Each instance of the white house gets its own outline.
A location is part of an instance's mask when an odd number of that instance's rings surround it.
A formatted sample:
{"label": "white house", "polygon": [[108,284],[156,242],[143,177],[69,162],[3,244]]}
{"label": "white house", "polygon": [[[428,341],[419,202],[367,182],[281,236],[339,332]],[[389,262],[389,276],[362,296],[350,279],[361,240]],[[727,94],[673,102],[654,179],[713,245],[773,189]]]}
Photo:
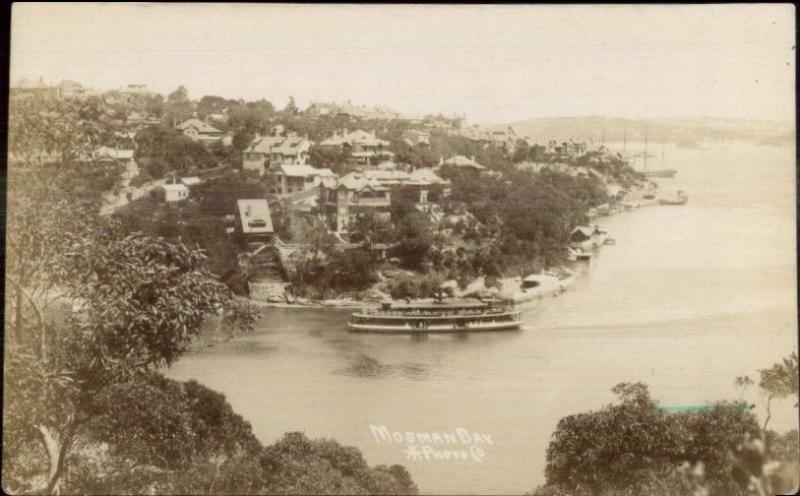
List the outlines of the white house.
{"label": "white house", "polygon": [[235,229],[244,236],[246,241],[264,241],[269,239],[274,232],[269,206],[267,200],[263,199],[239,199],[237,202],[237,214],[238,220]]}
{"label": "white house", "polygon": [[168,184],[162,185],[165,193],[165,201],[168,203],[174,203],[186,200],[189,195],[189,189],[186,185],[181,183],[175,184]]}

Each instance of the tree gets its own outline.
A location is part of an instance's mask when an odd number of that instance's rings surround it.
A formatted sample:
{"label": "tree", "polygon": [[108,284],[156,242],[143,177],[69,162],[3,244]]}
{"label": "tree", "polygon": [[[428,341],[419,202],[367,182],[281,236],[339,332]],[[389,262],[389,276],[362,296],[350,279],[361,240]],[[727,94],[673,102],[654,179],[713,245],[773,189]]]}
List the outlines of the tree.
{"label": "tree", "polygon": [[525,140],[517,140],[512,159],[516,163],[523,162],[529,159],[531,148]]}
{"label": "tree", "polygon": [[395,465],[391,467],[379,466],[371,469],[356,448],[342,446],[332,440],[324,439],[310,440],[300,432],[287,433],[279,442],[265,448],[260,459],[265,481],[264,490],[267,494],[417,494],[417,488],[403,467]]}
{"label": "tree", "polygon": [[668,413],[660,409],[648,393],[647,386],[641,383],[620,383],[613,390],[622,401],[595,412],[567,416],[559,422],[547,451],[546,485],[535,494],[570,494],[583,495],[606,494],[644,494],[658,486],[685,461],[690,464],[703,463],[704,483],[715,494],[743,494],[742,489],[732,475],[733,463],[729,455],[742,441],[747,433],[754,435],[760,431],[753,415],[742,403],[720,403],[699,411],[682,413]]}
{"label": "tree", "polygon": [[164,115],[168,126],[172,127],[192,117],[192,104],[189,98],[187,89],[182,85],[168,95],[164,110]]}
{"label": "tree", "polygon": [[346,169],[347,153],[340,148],[336,147],[314,145],[309,148],[309,162],[319,168],[330,168],[338,174],[346,173]]}
{"label": "tree", "polygon": [[[796,352],[792,352],[789,356],[783,359],[781,363],[777,363],[767,369],[763,369],[759,371],[760,375],[759,387],[767,394],[767,405],[766,403],[767,415],[761,430],[766,430],[771,416],[771,403],[773,399],[786,397],[790,395],[798,395],[798,356]],[[797,407],[797,401],[794,406]]]}
{"label": "tree", "polygon": [[206,95],[199,100],[197,108],[198,114],[201,118],[205,118],[207,115],[215,113],[221,113],[228,105],[230,101],[223,97],[217,96]]}
{"label": "tree", "polygon": [[398,237],[399,244],[397,252],[405,267],[418,270],[422,268],[434,241],[433,236],[432,225],[426,216],[418,212],[407,214],[400,222]]}
{"label": "tree", "polygon": [[288,102],[287,103],[283,111],[285,113],[291,115],[296,115],[299,111],[295,103],[295,101],[293,96],[289,96]]}
{"label": "tree", "polygon": [[390,243],[394,241],[394,227],[390,222],[372,212],[357,216],[354,223],[349,227],[350,237],[352,242],[358,243],[362,242],[369,246],[375,243]]}
{"label": "tree", "polygon": [[250,171],[228,171],[227,173],[209,180],[195,187],[196,196],[200,199],[200,211],[217,217],[237,213],[237,199],[252,199],[265,198],[267,189],[265,183],[257,174]]}
{"label": "tree", "polygon": [[213,164],[214,160],[205,146],[181,134],[174,129],[163,125],[150,126],[139,131],[136,136],[137,147],[136,154],[137,161],[144,163],[153,177],[159,177],[158,171],[150,168],[151,164],[158,164],[157,166],[164,173],[172,171],[188,170],[194,168],[209,166]]}
{"label": "tree", "polygon": [[71,101],[43,102],[34,100],[13,103],[9,109],[9,119],[8,140],[9,162],[19,169],[40,169],[50,167],[60,171],[69,168],[76,168],[80,162],[88,161],[95,149],[113,136],[114,126],[97,118],[90,118],[102,112],[101,103],[97,100],[82,102]]}
{"label": "tree", "polygon": [[3,427],[20,439],[35,439],[47,457],[47,475],[41,491],[55,492],[61,483],[73,444],[84,425],[94,417],[89,402],[109,386],[132,379],[153,368],[168,365],[185,351],[208,316],[216,316],[226,328],[246,330],[252,326],[255,310],[236,299],[202,267],[204,256],[200,251],[138,234],[123,235],[117,224],[98,218],[93,207],[78,203],[51,190],[13,190],[9,212],[9,244],[6,282],[18,295],[7,301],[7,316],[6,365]]}

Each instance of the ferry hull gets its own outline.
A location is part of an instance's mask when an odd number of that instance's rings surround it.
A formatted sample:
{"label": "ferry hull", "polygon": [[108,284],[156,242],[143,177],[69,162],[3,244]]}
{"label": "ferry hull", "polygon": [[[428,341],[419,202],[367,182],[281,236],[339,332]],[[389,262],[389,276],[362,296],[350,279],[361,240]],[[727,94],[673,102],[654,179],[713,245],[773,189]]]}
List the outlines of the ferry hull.
{"label": "ferry hull", "polygon": [[385,333],[431,334],[440,333],[453,333],[474,332],[489,331],[512,330],[519,329],[522,321],[509,321],[503,322],[473,324],[468,327],[462,327],[453,325],[441,326],[430,326],[426,328],[417,328],[398,325],[384,325],[369,323],[356,323],[348,322],[348,327],[351,331],[358,332]]}

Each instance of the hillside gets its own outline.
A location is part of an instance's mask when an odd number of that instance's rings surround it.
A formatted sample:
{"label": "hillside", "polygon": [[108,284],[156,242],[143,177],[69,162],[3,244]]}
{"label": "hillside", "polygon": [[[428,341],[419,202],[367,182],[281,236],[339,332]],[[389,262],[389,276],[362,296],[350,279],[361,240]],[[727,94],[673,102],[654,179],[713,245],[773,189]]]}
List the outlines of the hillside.
{"label": "hillside", "polygon": [[493,129],[503,129],[508,126],[512,127],[518,136],[528,137],[537,142],[542,143],[552,139],[586,141],[597,143],[602,142],[604,137],[606,142],[621,142],[625,138],[630,142],[642,142],[646,129],[649,140],[653,142],[683,142],[737,139],[759,141],[779,136],[794,135],[794,127],[792,122],[769,121],[750,119],[731,119],[706,117],[679,119],[651,119],[645,120],[595,116],[584,117],[559,117],[535,119],[487,126]]}

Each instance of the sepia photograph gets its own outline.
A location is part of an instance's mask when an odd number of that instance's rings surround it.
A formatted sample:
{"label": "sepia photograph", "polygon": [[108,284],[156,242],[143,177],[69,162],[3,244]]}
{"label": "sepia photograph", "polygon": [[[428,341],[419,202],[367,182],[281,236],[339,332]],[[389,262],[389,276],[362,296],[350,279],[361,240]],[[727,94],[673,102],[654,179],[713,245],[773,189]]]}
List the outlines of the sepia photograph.
{"label": "sepia photograph", "polygon": [[800,487],[797,258],[796,13],[794,4],[520,4],[16,3],[10,9],[7,111],[2,459],[2,490],[19,495],[319,495],[764,496],[795,494]]}

